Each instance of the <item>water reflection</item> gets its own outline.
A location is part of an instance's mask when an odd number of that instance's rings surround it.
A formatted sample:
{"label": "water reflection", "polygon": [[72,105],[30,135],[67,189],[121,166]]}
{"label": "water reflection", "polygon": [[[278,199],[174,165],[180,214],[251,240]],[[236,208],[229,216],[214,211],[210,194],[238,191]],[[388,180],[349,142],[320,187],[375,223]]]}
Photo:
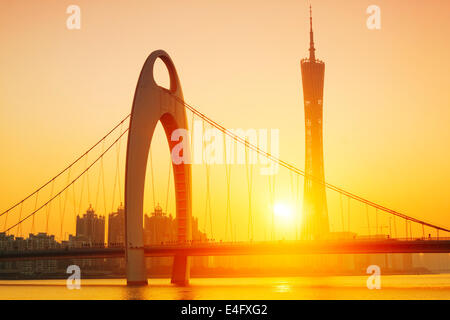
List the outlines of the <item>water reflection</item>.
{"label": "water reflection", "polygon": [[123,295],[122,300],[147,300],[152,298],[150,297],[146,297],[147,293],[147,286],[123,286]]}
{"label": "water reflection", "polygon": [[291,287],[288,281],[279,281],[279,282],[275,284],[275,292],[284,293],[289,292],[291,289]]}
{"label": "water reflection", "polygon": [[180,292],[179,290],[177,299],[180,300],[191,300],[195,299],[195,295],[193,289],[189,287],[185,287],[187,288],[180,288]]}
{"label": "water reflection", "polygon": [[175,299],[182,300],[205,299],[248,299],[252,300],[269,299],[414,299],[450,299],[450,275],[445,273],[440,275],[400,275],[383,277],[383,286],[381,290],[369,290],[366,286],[366,276],[320,277],[245,278],[192,278],[190,285],[186,287],[172,285],[169,279],[149,279],[149,286],[127,286],[125,279],[88,279],[82,280],[81,290],[67,290],[65,280],[40,280],[0,281],[0,299],[130,299],[134,300],[157,299]]}

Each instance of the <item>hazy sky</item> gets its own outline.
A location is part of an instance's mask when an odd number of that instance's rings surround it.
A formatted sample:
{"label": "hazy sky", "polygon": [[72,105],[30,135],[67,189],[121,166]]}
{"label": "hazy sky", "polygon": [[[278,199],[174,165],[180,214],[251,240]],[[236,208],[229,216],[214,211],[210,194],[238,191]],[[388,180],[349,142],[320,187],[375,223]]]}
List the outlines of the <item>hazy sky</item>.
{"label": "hazy sky", "polygon": [[[51,177],[98,139],[130,111],[138,75],[146,58],[155,49],[165,49],[171,56],[179,74],[186,100],[228,128],[280,128],[280,157],[304,169],[304,119],[299,60],[307,55],[309,40],[308,1],[132,1],[70,0],[46,1],[5,0],[0,2],[0,151],[0,210],[5,209]],[[445,226],[450,226],[450,193],[447,184],[450,179],[450,91],[450,43],[450,1],[384,0],[325,1],[312,1],[317,59],[325,61],[324,118],[325,177],[332,183],[406,214]],[[158,202],[165,203],[169,157],[159,128],[154,153]],[[225,221],[224,166],[214,167],[213,207],[217,238],[223,234]],[[247,233],[247,181],[235,173],[233,220],[242,235]],[[194,167],[194,212],[203,228],[205,218],[204,167]],[[261,221],[270,216],[267,201],[267,177],[256,177],[255,209]],[[276,202],[292,202],[289,191],[290,176],[284,172],[277,179]],[[71,3],[81,7],[81,30],[66,29],[66,9]],[[381,30],[368,30],[366,8],[373,3],[381,8]],[[335,196],[329,194],[331,227],[340,226],[339,211]],[[74,211],[66,217],[68,232],[74,232]],[[355,231],[364,232],[362,219]],[[146,201],[146,210],[150,213],[152,200]],[[58,230],[59,221],[50,224]],[[235,172],[245,173],[241,165]],[[174,212],[172,202],[168,211]],[[260,229],[268,223],[260,222]]]}

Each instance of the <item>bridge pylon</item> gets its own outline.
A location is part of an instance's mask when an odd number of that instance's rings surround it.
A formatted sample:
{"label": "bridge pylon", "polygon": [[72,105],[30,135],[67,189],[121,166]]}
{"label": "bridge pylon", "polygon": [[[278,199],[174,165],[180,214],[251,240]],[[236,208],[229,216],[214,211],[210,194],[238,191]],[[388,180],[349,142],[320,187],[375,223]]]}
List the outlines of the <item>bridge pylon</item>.
{"label": "bridge pylon", "polygon": [[[147,285],[143,232],[143,210],[145,179],[148,156],[153,135],[156,125],[160,120],[165,131],[171,154],[174,147],[180,143],[178,138],[172,141],[172,133],[177,129],[189,129],[184,105],[180,101],[184,100],[180,82],[174,64],[166,51],[159,50],[153,52],[147,59],[142,69],[137,85],[134,98],[130,121],[126,161],[125,186],[125,217],[126,239],[126,262],[127,284],[132,285]],[[177,238],[179,243],[188,243],[192,236],[191,220],[192,214],[192,200],[191,165],[183,162],[176,164],[172,161],[175,190],[176,204]],[[182,255],[174,258],[173,264],[172,283],[186,286],[189,282],[190,272],[189,257]],[[166,89],[157,85],[153,75],[154,63],[159,58],[164,62],[169,72],[170,82],[170,89]],[[190,152],[188,138],[183,143],[182,152]]]}

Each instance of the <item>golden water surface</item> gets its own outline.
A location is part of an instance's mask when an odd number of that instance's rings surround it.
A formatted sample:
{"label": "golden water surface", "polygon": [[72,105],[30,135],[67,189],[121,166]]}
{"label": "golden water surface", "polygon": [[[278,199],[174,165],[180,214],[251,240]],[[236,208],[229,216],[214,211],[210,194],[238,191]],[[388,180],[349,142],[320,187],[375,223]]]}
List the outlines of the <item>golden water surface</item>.
{"label": "golden water surface", "polygon": [[0,299],[208,299],[343,299],[450,299],[450,274],[440,274],[438,275],[387,275],[381,277],[381,288],[369,290],[366,284],[367,276],[302,277],[252,278],[193,278],[188,287],[179,287],[170,284],[170,279],[149,279],[149,285],[145,287],[127,287],[125,279],[81,279],[81,288],[69,290],[66,285],[66,280],[0,280]]}

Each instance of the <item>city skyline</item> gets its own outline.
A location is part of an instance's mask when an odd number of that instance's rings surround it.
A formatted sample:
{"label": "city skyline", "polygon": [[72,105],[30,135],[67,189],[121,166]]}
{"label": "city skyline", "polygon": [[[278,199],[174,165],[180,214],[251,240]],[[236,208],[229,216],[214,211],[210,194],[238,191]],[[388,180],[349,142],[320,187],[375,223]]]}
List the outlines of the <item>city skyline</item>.
{"label": "city skyline", "polygon": [[[301,300],[450,300],[450,146],[450,41],[450,2],[425,2],[421,0],[345,0],[283,0],[189,0],[98,0],[44,1],[12,0],[0,2],[0,151],[0,300],[172,300],[143,306],[170,319],[207,316],[211,318],[246,317],[286,319],[302,310]],[[34,314],[52,311],[47,305],[42,312],[34,306],[21,309]],[[402,314],[415,309],[398,307]],[[274,300],[297,300],[288,304]]]}
{"label": "city skyline", "polygon": [[[436,57],[445,69],[449,61],[438,58],[448,52],[448,44],[436,41],[445,29],[438,30],[429,20],[442,14],[437,8],[423,7],[424,11],[409,11],[405,2],[388,5],[381,30],[375,31],[368,30],[365,25],[364,5],[354,3],[332,15],[313,2],[320,31],[321,57],[326,58],[328,67],[324,96],[328,106],[323,118],[327,129],[324,133],[326,180],[345,186],[350,190],[359,190],[369,198],[383,203],[420,219],[424,212],[433,223],[448,226],[448,203],[444,184],[450,172],[445,148],[440,147],[448,140],[448,131],[444,124],[448,111],[444,106],[449,96],[439,86],[446,83],[445,78],[419,90],[408,90],[422,85],[421,77],[406,77],[410,72],[405,61],[396,55],[385,57],[390,51],[378,51],[389,47],[386,37],[393,37],[384,30],[392,27],[396,35],[403,35],[401,45],[417,49],[409,60],[420,61],[425,49],[416,48],[415,42],[420,39],[427,48],[426,41],[434,43]],[[86,68],[80,64],[82,72],[78,73],[71,67],[62,68],[65,60],[80,63],[86,53],[83,27],[78,35],[49,28],[49,34],[55,33],[61,37],[57,48],[45,34],[42,45],[45,50],[53,50],[54,75],[67,79],[59,70],[66,70],[71,80],[57,84],[37,66],[34,70],[41,78],[42,90],[33,91],[22,100],[12,97],[21,86],[17,75],[25,76],[25,84],[31,79],[20,66],[27,54],[23,52],[4,68],[2,82],[6,91],[2,95],[2,105],[15,107],[2,108],[2,135],[12,138],[2,140],[2,148],[9,151],[1,168],[13,168],[2,172],[0,199],[1,207],[5,208],[36,185],[42,182],[64,163],[101,135],[109,125],[125,113],[131,102],[131,95],[142,60],[137,55],[146,56],[147,50],[136,50],[134,59],[115,59],[122,69],[113,71],[105,64],[96,66],[107,71],[108,77],[114,77],[115,72],[126,75],[122,83],[126,89],[117,91],[121,105],[109,98],[107,86],[96,88],[100,98],[94,98],[89,88],[80,86]],[[280,16],[287,17],[284,24],[271,20],[279,34],[294,40],[279,44],[281,48],[291,50],[276,54],[272,51],[260,52],[265,61],[275,61],[285,54],[289,57],[286,62],[266,65],[267,72],[259,73],[260,82],[247,76],[239,81],[233,74],[250,73],[264,64],[258,59],[248,66],[248,72],[240,65],[245,56],[230,63],[234,73],[219,68],[228,77],[223,78],[223,86],[233,88],[240,99],[228,97],[218,105],[219,83],[209,84],[199,80],[211,66],[218,68],[222,56],[215,51],[215,60],[211,58],[201,62],[191,59],[192,66],[185,60],[197,50],[188,51],[168,45],[175,55],[187,100],[193,102],[212,115],[217,115],[227,126],[248,128],[249,124],[226,113],[233,98],[237,109],[244,117],[249,112],[253,113],[252,126],[265,128],[282,127],[280,138],[282,156],[301,166],[296,159],[304,159],[302,147],[297,150],[289,147],[304,140],[304,132],[299,131],[295,125],[302,118],[299,61],[306,51],[308,7],[289,3]],[[16,24],[5,17],[2,22],[15,26],[19,32],[31,34],[35,32],[26,20]],[[446,74],[419,64],[419,71],[433,79],[441,79]],[[50,88],[64,88],[66,94],[72,97],[64,107],[60,102],[58,95],[53,97]],[[287,113],[268,118],[268,109],[281,102]],[[49,25],[56,26],[63,17],[57,17],[58,7],[49,7]],[[164,156],[155,156],[155,171],[167,174]],[[155,154],[169,154],[162,138],[156,138],[155,143]],[[358,88],[351,97],[338,93],[343,83],[351,84],[350,88]],[[396,80],[393,86],[383,81],[382,72],[387,72],[389,67]],[[414,31],[401,29],[394,21],[399,14]],[[96,7],[84,4],[89,21],[95,21]],[[73,116],[68,126],[62,126],[60,119],[66,121],[61,110],[66,114],[78,113],[84,117]],[[224,203],[222,186],[218,188],[213,197],[214,203]],[[357,69],[365,71],[340,82],[338,75],[346,74],[345,70],[355,73]],[[50,111],[56,118],[54,124],[44,120],[33,113],[39,109],[47,120]],[[280,202],[290,202],[288,191],[280,189],[277,196]],[[247,36],[252,34],[251,22],[239,16],[238,23],[247,27]],[[360,19],[344,21],[352,10],[361,10]],[[277,86],[277,94],[264,93],[261,89],[270,84]],[[99,38],[86,35],[88,40],[111,49]],[[13,47],[21,44],[8,35],[4,40]],[[193,167],[199,181],[204,182],[202,169]],[[158,201],[165,202],[165,186],[157,194]],[[264,17],[271,6],[263,5],[258,12]],[[270,219],[271,210],[264,203],[261,210]],[[27,35],[21,43],[25,46],[35,44]],[[31,132],[43,144],[29,143]],[[194,66],[202,71],[196,80],[191,71]],[[423,172],[419,169],[425,167],[435,169],[438,174]],[[62,137],[69,139],[72,149],[65,149]],[[421,12],[423,24],[411,24]],[[245,94],[231,83],[232,78],[241,87],[247,89]],[[92,80],[99,84],[106,80],[92,74]],[[255,48],[261,48],[263,39],[255,38]],[[246,204],[236,206],[235,211],[246,211]],[[166,184],[167,178],[161,174],[158,184]],[[11,10],[20,11],[22,3],[18,2]],[[71,89],[74,85],[82,94],[83,99]],[[204,225],[203,213],[198,215],[200,225]],[[36,58],[43,64],[47,60],[38,54]],[[100,107],[84,108],[96,101]],[[150,208],[155,199],[148,199],[146,208]],[[28,108],[37,101],[42,108]],[[242,227],[238,232],[244,237],[247,231]],[[90,30],[98,30],[95,24],[88,24]],[[53,225],[54,233],[58,234],[59,225]],[[236,187],[236,194],[242,193],[244,188]],[[6,61],[7,52],[2,52],[2,61]],[[289,183],[289,177],[281,177],[281,181]],[[36,160],[32,163],[25,161],[31,156]],[[361,81],[353,82],[353,78],[365,80],[362,87]],[[207,88],[209,94],[203,95],[202,87]],[[198,207],[202,207],[204,199],[197,201]],[[336,219],[330,223],[335,226],[341,222]],[[31,116],[21,117],[27,109]],[[220,219],[225,221],[225,213],[221,211]],[[236,176],[242,172],[242,168],[236,168]],[[117,54],[123,57],[124,51],[116,50]],[[380,94],[374,95],[372,88],[379,90]],[[234,34],[221,31],[225,37]],[[408,159],[407,164],[402,165],[404,157]],[[106,103],[117,107],[106,108]],[[294,123],[287,118],[298,118]],[[365,59],[347,59],[360,56]],[[223,228],[216,233],[225,234]],[[354,38],[360,39],[359,44],[354,42]],[[130,69],[128,60],[134,62]],[[284,14],[292,8],[292,14]],[[196,192],[203,191],[200,185]],[[94,118],[99,120],[92,126]],[[333,217],[339,213],[334,209]],[[351,132],[358,132],[358,138]],[[292,114],[297,117],[285,117]]]}

